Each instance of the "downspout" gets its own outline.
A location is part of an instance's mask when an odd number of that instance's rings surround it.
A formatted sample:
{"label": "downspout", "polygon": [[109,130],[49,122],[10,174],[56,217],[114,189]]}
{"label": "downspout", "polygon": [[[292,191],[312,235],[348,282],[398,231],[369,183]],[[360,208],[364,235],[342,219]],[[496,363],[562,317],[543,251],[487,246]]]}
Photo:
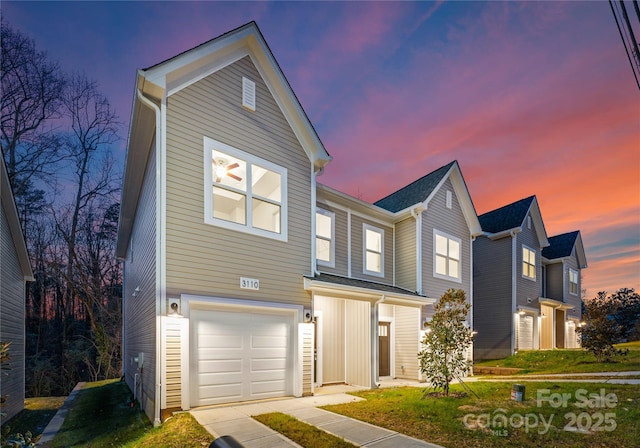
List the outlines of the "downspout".
{"label": "downspout", "polygon": [[423,291],[422,282],[422,258],[421,254],[422,250],[422,213],[417,211],[418,206],[411,209],[411,216],[415,218],[416,222],[416,290],[418,294],[422,295]]}
{"label": "downspout", "polygon": [[516,232],[510,231],[509,233],[512,239],[512,302],[511,327],[512,325],[511,334],[511,354],[513,354],[515,350],[516,344],[516,330],[515,326],[516,304],[517,268],[517,258],[516,254],[517,248],[516,236]]}
{"label": "downspout", "polygon": [[[158,427],[161,423],[161,371],[162,367],[161,362],[162,357],[161,342],[162,335],[161,322],[161,301],[162,297],[158,297],[158,294],[162,294],[158,287],[158,281],[162,280],[157,275],[156,282],[156,353],[155,384],[154,415],[153,425]],[[162,134],[161,129],[161,113],[159,107],[154,103],[143,95],[139,88],[136,90],[138,99],[145,105],[155,112],[156,122],[156,136],[155,140],[156,146],[156,194],[158,195],[160,191],[158,187],[159,180],[158,175],[158,168],[163,168],[159,166],[162,160],[160,152],[162,147],[161,138]],[[161,229],[157,229],[157,235],[161,233]],[[159,255],[157,253],[156,260]],[[157,264],[156,270],[159,268]]]}
{"label": "downspout", "polygon": [[372,342],[371,347],[371,388],[374,389],[380,388],[378,371],[379,361],[379,336],[378,332],[379,310],[379,304],[383,303],[386,299],[386,295],[384,293],[373,305],[371,311]]}

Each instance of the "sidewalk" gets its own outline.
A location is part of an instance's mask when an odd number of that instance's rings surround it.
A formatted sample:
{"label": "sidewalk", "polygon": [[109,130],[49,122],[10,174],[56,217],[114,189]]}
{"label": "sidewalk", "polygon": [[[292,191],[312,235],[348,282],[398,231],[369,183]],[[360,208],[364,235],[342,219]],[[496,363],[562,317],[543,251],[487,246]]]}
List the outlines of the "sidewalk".
{"label": "sidewalk", "polygon": [[442,448],[438,445],[432,444],[389,430],[317,408],[321,406],[361,401],[361,398],[341,393],[329,395],[322,395],[300,398],[291,398],[237,405],[200,408],[190,411],[200,424],[215,436],[230,435],[248,448],[262,448],[299,447],[299,445],[251,418],[254,415],[275,412],[285,413],[359,446],[377,448],[401,447],[406,448]]}
{"label": "sidewalk", "polygon": [[56,413],[45,428],[40,439],[36,444],[36,446],[46,448],[50,443],[60,429],[73,402],[80,389],[84,386],[85,382],[79,382],[65,400],[63,404]]}

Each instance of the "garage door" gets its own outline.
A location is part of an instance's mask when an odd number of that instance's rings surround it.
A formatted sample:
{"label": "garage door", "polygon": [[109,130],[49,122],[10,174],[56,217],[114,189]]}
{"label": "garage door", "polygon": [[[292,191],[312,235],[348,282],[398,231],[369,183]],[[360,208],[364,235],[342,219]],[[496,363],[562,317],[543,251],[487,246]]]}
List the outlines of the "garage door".
{"label": "garage door", "polygon": [[292,395],[292,362],[293,320],[291,314],[261,313],[242,311],[222,311],[191,309],[191,360],[190,364],[191,398],[191,406],[198,406]]}
{"label": "garage door", "polygon": [[518,343],[518,350],[533,350],[533,316],[527,315],[521,315],[519,320]]}

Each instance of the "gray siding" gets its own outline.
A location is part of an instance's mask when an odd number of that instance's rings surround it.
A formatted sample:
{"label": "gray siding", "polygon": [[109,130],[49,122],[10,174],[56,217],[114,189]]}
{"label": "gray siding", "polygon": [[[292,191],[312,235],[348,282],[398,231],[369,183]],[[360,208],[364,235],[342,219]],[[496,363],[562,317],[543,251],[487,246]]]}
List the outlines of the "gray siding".
{"label": "gray siding", "polygon": [[[565,293],[566,303],[575,307],[574,311],[567,311],[567,316],[574,318],[581,319],[582,293],[582,288],[581,269],[578,268],[578,263],[575,254],[575,247],[569,259],[565,261],[566,277]],[[574,295],[569,292],[569,268],[576,270],[578,273],[578,294]]]}
{"label": "gray siding", "polygon": [[396,285],[413,291],[417,290],[416,271],[416,220],[413,218],[408,218],[396,224],[395,248],[396,268],[395,276],[396,280]]}
{"label": "gray siding", "polygon": [[474,290],[473,317],[474,329],[478,332],[474,339],[474,359],[497,359],[511,354],[512,310],[512,270],[512,237],[507,237],[493,241],[485,237],[478,237],[474,243]]}
{"label": "gray siding", "polygon": [[[311,214],[311,164],[286,120],[249,57],[245,57],[169,97],[167,101],[167,164],[167,179],[166,192],[167,220],[166,280],[168,294],[186,293],[303,304],[309,306],[310,298],[303,288],[303,275],[310,275],[311,267]],[[204,193],[203,136],[211,138],[274,163],[288,170],[288,241],[285,242],[204,224]],[[241,107],[241,88],[243,75],[255,81],[257,104],[255,113]],[[239,289],[240,276],[260,279],[260,290],[248,292]]]}
{"label": "gray siding", "polygon": [[[153,421],[154,412],[156,354],[156,184],[155,170],[156,165],[154,141],[147,164],[131,239],[126,260],[124,264],[124,328],[123,367],[126,380],[131,390],[135,392],[148,417]],[[135,385],[135,374],[140,372],[132,359],[143,352],[144,365],[139,386]]]}
{"label": "gray siding", "polygon": [[[532,306],[527,299],[531,299],[532,304],[541,294],[542,290],[541,286],[542,282],[541,253],[540,243],[536,235],[535,223],[532,218],[531,229],[527,227],[526,217],[522,232],[516,234],[516,304],[524,306]],[[523,259],[522,248],[525,245],[536,252],[536,277],[535,281],[526,278],[522,276],[523,271],[522,266]]]}
{"label": "gray siding", "polygon": [[555,263],[553,264],[546,265],[546,292],[545,297],[560,301],[563,301],[564,292],[563,291],[563,263]]}
{"label": "gray siding", "polygon": [[[356,214],[351,214],[351,239],[352,277],[365,280],[388,284],[393,284],[393,227],[383,225],[378,222],[368,220]],[[384,265],[384,277],[365,274],[363,271],[364,244],[363,235],[363,223],[384,231],[384,247],[383,251]]]}
{"label": "gray siding", "polygon": [[0,341],[12,343],[9,349],[9,371],[3,371],[0,377],[0,394],[7,397],[7,401],[3,406],[2,411],[6,413],[6,417],[2,417],[2,423],[8,420],[24,408],[25,388],[25,282],[18,258],[17,251],[12,238],[3,203],[0,216],[0,251],[2,262],[0,266]]}
{"label": "gray siding", "polygon": [[344,276],[348,276],[348,216],[347,212],[328,205],[320,200],[317,203],[317,207],[335,213],[335,241],[332,242],[335,246],[335,267],[329,267],[322,265],[318,265],[318,270],[322,272]]}
{"label": "gray siding", "polygon": [[[470,232],[452,185],[448,178],[429,203],[428,208],[422,215],[422,234],[423,292],[427,297],[438,298],[450,288],[463,289],[469,299],[471,295],[471,277],[472,273]],[[461,256],[461,271],[462,283],[434,277],[434,244],[433,232],[434,228],[438,230],[461,240],[462,251]],[[452,209],[446,207],[446,190],[452,191]]]}

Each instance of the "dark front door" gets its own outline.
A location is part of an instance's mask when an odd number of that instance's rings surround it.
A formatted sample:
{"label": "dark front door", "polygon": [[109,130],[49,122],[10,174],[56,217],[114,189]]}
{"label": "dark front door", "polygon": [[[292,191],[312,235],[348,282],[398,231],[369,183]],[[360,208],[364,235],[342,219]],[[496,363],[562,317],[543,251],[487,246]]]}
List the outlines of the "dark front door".
{"label": "dark front door", "polygon": [[379,322],[379,377],[390,376],[390,323],[386,322]]}

